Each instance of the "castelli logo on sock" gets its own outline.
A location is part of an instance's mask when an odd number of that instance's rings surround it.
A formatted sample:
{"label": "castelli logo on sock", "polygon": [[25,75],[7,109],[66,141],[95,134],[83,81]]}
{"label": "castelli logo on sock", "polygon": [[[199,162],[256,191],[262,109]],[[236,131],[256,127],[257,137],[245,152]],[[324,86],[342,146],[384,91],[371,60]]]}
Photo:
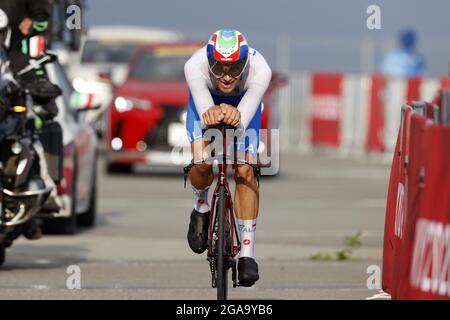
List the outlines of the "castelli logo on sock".
{"label": "castelli logo on sock", "polygon": [[198,203],[202,204],[206,202],[204,201],[206,200],[200,199],[199,198]]}
{"label": "castelli logo on sock", "polygon": [[243,242],[244,245],[248,245],[252,242],[248,239],[245,239]]}

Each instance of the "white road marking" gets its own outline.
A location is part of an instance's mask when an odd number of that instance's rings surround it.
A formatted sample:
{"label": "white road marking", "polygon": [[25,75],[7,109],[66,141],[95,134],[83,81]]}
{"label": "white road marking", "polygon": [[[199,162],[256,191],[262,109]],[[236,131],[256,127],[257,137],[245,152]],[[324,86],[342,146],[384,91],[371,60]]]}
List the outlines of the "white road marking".
{"label": "white road marking", "polygon": [[43,265],[47,265],[52,263],[52,261],[47,259],[38,259],[33,262],[36,264]]}
{"label": "white road marking", "polygon": [[391,300],[391,295],[381,290],[378,293],[373,295],[374,296],[368,297],[367,296],[366,300]]}
{"label": "white road marking", "polygon": [[49,286],[45,285],[33,285],[32,287],[33,289],[42,290],[48,290],[49,288]]}

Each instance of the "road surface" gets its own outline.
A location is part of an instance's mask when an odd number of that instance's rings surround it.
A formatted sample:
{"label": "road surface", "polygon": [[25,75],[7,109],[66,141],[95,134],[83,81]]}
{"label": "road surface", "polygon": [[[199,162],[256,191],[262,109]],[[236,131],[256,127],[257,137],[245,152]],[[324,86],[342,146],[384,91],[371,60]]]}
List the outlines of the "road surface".
{"label": "road surface", "polygon": [[[107,176],[99,169],[99,213],[97,226],[92,229],[84,229],[74,236],[45,235],[42,239],[34,242],[21,238],[7,251],[7,259],[0,273],[0,299],[216,299],[216,291],[210,287],[210,274],[206,256],[191,253],[186,241],[187,225],[193,202],[190,188],[183,189],[182,176],[173,174],[167,175],[142,172],[138,174]],[[278,177],[262,178],[260,214],[257,227],[255,252],[259,266],[261,278],[254,287],[230,289],[230,299],[364,299],[378,292],[366,287],[368,265],[381,265],[385,200],[390,166],[365,158],[356,160],[344,159],[316,151],[310,154],[283,154],[281,160],[281,173]],[[343,261],[314,261],[309,258],[317,252],[331,254],[344,248],[344,238],[362,231],[362,246],[353,250],[351,259]],[[70,290],[65,286],[68,278],[67,268],[72,265],[80,266],[81,273],[81,290]],[[103,168],[103,161],[98,164]]]}

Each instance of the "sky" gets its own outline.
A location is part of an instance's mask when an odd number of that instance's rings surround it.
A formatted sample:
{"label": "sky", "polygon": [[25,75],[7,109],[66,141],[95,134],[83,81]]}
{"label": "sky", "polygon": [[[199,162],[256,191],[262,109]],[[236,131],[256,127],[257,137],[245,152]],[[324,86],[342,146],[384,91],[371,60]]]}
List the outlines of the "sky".
{"label": "sky", "polygon": [[[216,30],[225,27],[232,27],[244,33],[250,45],[262,52],[272,66],[289,71],[323,70],[328,71],[361,72],[373,72],[377,70],[385,54],[395,47],[398,34],[403,28],[412,27],[417,31],[419,39],[418,50],[425,57],[428,75],[447,74],[447,63],[450,58],[450,1],[446,0],[301,0],[229,0],[225,1],[205,0],[87,0],[88,5],[84,18],[88,26],[118,24],[165,28],[181,32],[189,38],[206,41],[209,35]],[[371,4],[380,6],[381,30],[368,30],[366,23],[369,16],[366,11]]]}

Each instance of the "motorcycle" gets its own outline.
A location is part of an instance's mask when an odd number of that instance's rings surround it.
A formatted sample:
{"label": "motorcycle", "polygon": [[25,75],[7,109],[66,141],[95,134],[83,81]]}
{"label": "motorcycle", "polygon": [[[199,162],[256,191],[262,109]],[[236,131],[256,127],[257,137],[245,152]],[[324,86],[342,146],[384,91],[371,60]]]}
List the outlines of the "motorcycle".
{"label": "motorcycle", "polygon": [[[40,159],[34,147],[39,138],[40,128],[38,116],[34,105],[32,92],[19,82],[18,86],[14,88],[14,95],[7,86],[2,91],[2,97],[5,102],[3,111],[0,117],[0,266],[4,263],[6,249],[12,245],[14,240],[24,233],[26,223],[37,214],[52,191],[41,178],[39,161],[45,159]],[[56,56],[47,52],[40,60],[35,61],[17,74],[19,76],[55,60]],[[1,68],[0,79],[3,79],[5,68]]]}

